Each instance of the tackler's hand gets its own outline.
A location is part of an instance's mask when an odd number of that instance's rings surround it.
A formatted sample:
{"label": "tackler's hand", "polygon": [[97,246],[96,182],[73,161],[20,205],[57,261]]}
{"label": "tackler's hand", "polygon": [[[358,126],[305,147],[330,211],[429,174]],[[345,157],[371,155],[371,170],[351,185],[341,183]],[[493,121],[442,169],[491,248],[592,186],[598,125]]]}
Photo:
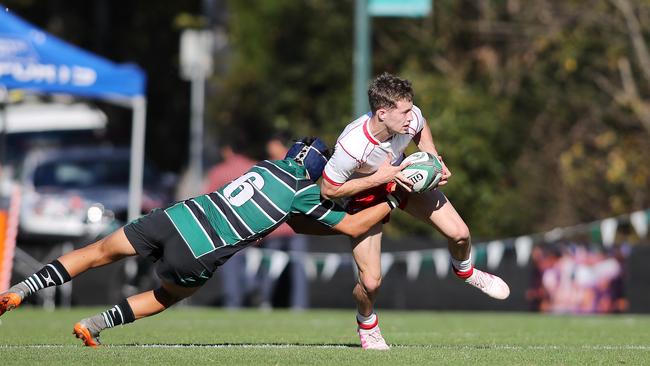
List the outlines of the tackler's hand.
{"label": "tackler's hand", "polygon": [[411,187],[401,184],[401,182],[397,182],[397,183],[394,188],[393,192],[390,193],[399,198],[402,202],[406,200],[409,195],[412,191]]}

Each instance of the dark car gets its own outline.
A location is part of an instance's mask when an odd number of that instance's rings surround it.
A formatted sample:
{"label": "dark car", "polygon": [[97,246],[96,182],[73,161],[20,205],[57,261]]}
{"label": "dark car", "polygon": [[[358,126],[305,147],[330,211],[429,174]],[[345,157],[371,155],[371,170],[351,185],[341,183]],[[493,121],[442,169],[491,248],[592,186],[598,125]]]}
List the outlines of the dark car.
{"label": "dark car", "polygon": [[[48,150],[33,151],[26,157],[22,171],[23,198],[20,216],[19,234],[24,238],[45,237],[49,239],[56,238],[78,238],[102,232],[115,218],[125,222],[128,208],[130,152],[128,148],[102,147],[91,146]],[[168,176],[162,176],[152,169],[150,165],[145,164],[142,200],[142,212],[147,212],[154,208],[163,206],[170,201],[170,193],[173,183]]]}

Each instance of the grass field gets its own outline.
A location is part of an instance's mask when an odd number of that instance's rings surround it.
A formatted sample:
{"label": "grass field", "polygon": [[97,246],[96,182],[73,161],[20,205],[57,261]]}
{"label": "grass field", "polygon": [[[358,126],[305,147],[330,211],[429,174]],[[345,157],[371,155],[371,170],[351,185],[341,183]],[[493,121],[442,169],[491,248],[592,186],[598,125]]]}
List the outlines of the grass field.
{"label": "grass field", "polygon": [[132,324],[102,332],[103,347],[99,349],[82,348],[79,341],[71,335],[72,324],[81,318],[106,309],[94,308],[78,308],[48,312],[37,309],[21,308],[0,317],[0,357],[3,365],[67,365],[168,364],[190,366],[208,364],[288,365],[292,364],[329,365],[408,365],[426,364],[448,365],[565,365],[570,364],[593,365],[650,365],[650,316],[625,315],[617,316],[553,316],[518,313],[473,313],[449,312],[383,311],[379,313],[383,332],[392,349],[386,352],[364,351],[358,346],[353,311],[319,310],[297,313],[282,311],[229,311],[199,308],[178,308]]}

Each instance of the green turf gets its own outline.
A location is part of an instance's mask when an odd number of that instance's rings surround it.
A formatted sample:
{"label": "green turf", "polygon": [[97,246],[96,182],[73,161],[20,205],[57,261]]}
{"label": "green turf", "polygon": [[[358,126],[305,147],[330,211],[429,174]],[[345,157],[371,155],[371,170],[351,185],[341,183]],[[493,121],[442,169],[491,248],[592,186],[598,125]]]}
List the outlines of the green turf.
{"label": "green turf", "polygon": [[0,355],[3,365],[50,364],[72,365],[164,364],[189,366],[211,364],[287,365],[291,364],[366,365],[414,365],[418,364],[455,365],[565,365],[570,364],[593,365],[633,365],[650,364],[650,316],[627,315],[615,316],[551,316],[534,314],[392,311],[380,311],[382,330],[392,349],[387,352],[368,352],[359,348],[356,336],[353,310],[343,311],[274,312],[240,311],[233,312],[214,309],[180,308],[122,327],[105,331],[101,336],[105,346],[97,350],[80,347],[78,340],[70,334],[74,321],[105,309],[79,308],[49,312],[36,309],[22,308],[3,315],[0,327]]}

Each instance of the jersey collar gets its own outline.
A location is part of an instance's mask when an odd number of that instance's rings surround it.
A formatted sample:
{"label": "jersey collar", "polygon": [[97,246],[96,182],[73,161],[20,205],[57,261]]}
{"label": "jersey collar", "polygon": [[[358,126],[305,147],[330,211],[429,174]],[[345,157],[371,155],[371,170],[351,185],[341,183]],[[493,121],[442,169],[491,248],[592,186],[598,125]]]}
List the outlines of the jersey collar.
{"label": "jersey collar", "polygon": [[364,122],[363,127],[363,131],[365,135],[370,142],[375,145],[379,145],[381,143],[376,139],[375,139],[373,135],[371,133],[369,127],[370,117]]}

